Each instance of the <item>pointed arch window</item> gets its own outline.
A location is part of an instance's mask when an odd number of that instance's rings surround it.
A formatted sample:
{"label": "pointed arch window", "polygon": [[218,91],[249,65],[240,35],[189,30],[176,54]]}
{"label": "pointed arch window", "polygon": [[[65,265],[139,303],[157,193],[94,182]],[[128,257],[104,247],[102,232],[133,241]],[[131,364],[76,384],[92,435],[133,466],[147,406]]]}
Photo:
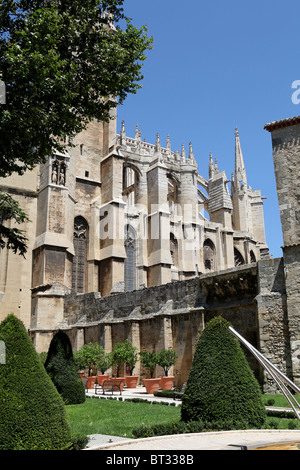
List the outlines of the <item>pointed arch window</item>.
{"label": "pointed arch window", "polygon": [[86,277],[87,259],[88,237],[88,223],[83,217],[79,216],[74,219],[74,232],[73,241],[75,254],[74,256],[72,268],[72,289],[79,293],[85,293]]}
{"label": "pointed arch window", "polygon": [[133,291],[136,287],[136,237],[135,232],[133,228],[128,225],[125,230],[125,238],[124,247],[125,245],[126,258],[124,264],[124,277],[125,291]]}
{"label": "pointed arch window", "polygon": [[136,195],[137,187],[140,175],[141,175],[136,167],[133,165],[126,164],[123,168],[123,193],[124,201],[125,199],[127,205],[130,207],[134,206],[136,201]]}
{"label": "pointed arch window", "polygon": [[235,266],[237,266],[244,265],[245,263],[244,259],[241,253],[235,248],[234,249],[234,258]]}
{"label": "pointed arch window", "polygon": [[252,263],[256,263],[256,257],[252,249],[250,252],[250,262]]}
{"label": "pointed arch window", "polygon": [[203,255],[204,267],[206,271],[213,271],[216,269],[215,262],[215,252],[216,254],[215,246],[211,240],[210,239],[206,239],[203,246]]}
{"label": "pointed arch window", "polygon": [[176,267],[178,267],[178,243],[176,238],[172,232],[170,235],[170,252],[173,266]]}

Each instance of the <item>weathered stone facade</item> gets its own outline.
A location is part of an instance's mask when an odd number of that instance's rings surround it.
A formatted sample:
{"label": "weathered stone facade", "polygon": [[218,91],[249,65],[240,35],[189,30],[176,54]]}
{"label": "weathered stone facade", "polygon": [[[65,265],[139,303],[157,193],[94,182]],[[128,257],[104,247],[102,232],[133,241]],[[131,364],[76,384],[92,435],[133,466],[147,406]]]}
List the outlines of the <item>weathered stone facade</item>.
{"label": "weathered stone facade", "polygon": [[[5,250],[1,251],[0,286],[0,319],[15,311],[30,330],[54,328],[64,320],[63,301],[66,292],[86,293],[99,291],[102,296],[189,279],[204,273],[211,273],[256,261],[269,254],[265,239],[261,191],[254,191],[248,186],[238,132],[236,138],[235,172],[231,180],[232,194],[229,193],[227,176],[209,156],[209,179],[199,174],[191,143],[187,154],[183,145],[180,153],[172,151],[170,138],[163,149],[158,134],[155,145],[142,141],[141,132],[137,126],[134,138],[126,137],[124,122],[120,134],[116,134],[116,118],[107,123],[91,122],[87,129],[76,137],[73,147],[69,147],[65,153],[55,154],[33,171],[21,176],[13,176],[0,180],[0,190],[15,194],[31,220],[25,228],[29,236],[29,247],[26,260]],[[39,349],[45,345],[37,343]]]}
{"label": "weathered stone facade", "polygon": [[299,386],[300,380],[300,312],[299,308],[300,302],[300,197],[299,174],[300,169],[299,165],[300,151],[300,117],[295,117],[267,124],[265,128],[271,133],[273,150],[273,156],[280,214],[284,242],[283,251],[283,257],[285,276],[288,329],[288,341],[291,349],[292,367],[292,373],[295,381]]}
{"label": "weathered stone facade", "polygon": [[[187,156],[183,147],[180,152],[172,152],[169,138],[165,149],[161,147],[159,134],[154,145],[143,142],[138,127],[134,138],[127,138],[123,123],[120,135],[116,134],[115,123],[92,123],[87,130],[76,138],[75,146],[65,154],[51,156],[44,165],[22,178],[13,177],[1,181],[1,190],[9,191],[17,196],[33,222],[28,226],[30,243],[27,259],[23,260],[5,250],[1,251],[0,288],[0,318],[13,311],[23,320],[38,350],[46,350],[55,331],[60,328],[67,331],[76,350],[89,341],[98,341],[109,352],[116,342],[129,338],[137,348],[155,351],[170,347],[177,351],[178,359],[173,371],[178,385],[186,380],[199,334],[212,317],[221,314],[231,322],[235,329],[266,356],[275,365],[300,385],[300,338],[298,304],[300,272],[299,227],[299,190],[297,186],[300,120],[282,121],[265,126],[272,132],[275,171],[284,238],[283,259],[270,259],[265,240],[261,191],[253,191],[248,185],[238,132],[236,131],[235,169],[229,193],[227,176],[209,156],[209,179],[199,175],[191,144]],[[273,391],[277,388],[252,356],[246,351],[250,363],[265,391]],[[136,373],[145,374],[138,363]]]}

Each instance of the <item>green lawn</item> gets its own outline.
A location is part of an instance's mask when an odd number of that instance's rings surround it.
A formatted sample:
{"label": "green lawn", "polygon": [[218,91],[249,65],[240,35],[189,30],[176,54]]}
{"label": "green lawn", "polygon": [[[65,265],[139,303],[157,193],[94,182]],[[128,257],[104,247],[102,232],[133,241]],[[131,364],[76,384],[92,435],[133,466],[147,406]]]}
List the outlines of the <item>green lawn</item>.
{"label": "green lawn", "polygon": [[[165,424],[175,422],[180,420],[180,407],[146,403],[136,403],[128,401],[108,400],[103,399],[87,398],[84,404],[76,405],[70,405],[66,406],[67,414],[71,427],[74,432],[88,435],[93,434],[100,434],[113,435],[132,438],[132,430],[142,425],[149,426],[160,424]],[[267,422],[272,423],[273,427],[280,429],[288,429],[292,420],[299,430],[300,426],[300,421],[296,419],[281,419],[273,417],[268,417]],[[290,406],[283,395],[264,395],[264,401],[267,406],[270,399],[275,400],[274,406],[286,408]],[[300,397],[296,398],[300,401]]]}
{"label": "green lawn", "polygon": [[157,424],[174,422],[180,420],[180,407],[162,405],[146,403],[135,403],[127,401],[96,399],[87,398],[84,404],[76,405],[70,405],[66,406],[67,413],[71,427],[75,431],[79,433],[92,434],[100,434],[113,435],[132,438],[132,429],[144,425],[151,426]]}
{"label": "green lawn", "polygon": [[[264,394],[263,396],[264,402],[268,407],[268,401],[270,400],[274,400],[275,404],[271,406],[286,408],[291,408],[290,405],[286,399],[284,395],[278,394],[274,395]],[[298,403],[300,403],[300,396],[298,395],[296,395],[294,396]]]}

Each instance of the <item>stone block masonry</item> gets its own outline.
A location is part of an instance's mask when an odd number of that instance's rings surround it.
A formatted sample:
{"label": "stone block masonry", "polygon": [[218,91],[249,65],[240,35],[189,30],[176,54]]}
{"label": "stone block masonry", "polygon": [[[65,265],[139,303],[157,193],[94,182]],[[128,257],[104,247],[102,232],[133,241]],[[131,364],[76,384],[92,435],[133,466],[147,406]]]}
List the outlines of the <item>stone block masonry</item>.
{"label": "stone block masonry", "polygon": [[271,133],[273,152],[273,158],[277,189],[279,207],[284,244],[283,249],[283,259],[285,278],[287,311],[288,333],[286,340],[288,343],[291,351],[292,373],[294,382],[299,385],[300,377],[300,311],[299,307],[300,303],[300,222],[300,191],[299,182],[300,168],[299,164],[300,152],[300,117],[295,117],[269,123],[264,128]]}
{"label": "stone block masonry", "polygon": [[[264,354],[268,356],[285,373],[291,373],[289,350],[286,343],[286,328],[285,291],[282,285],[284,279],[282,259],[268,259],[250,265],[228,270],[212,275],[202,275],[196,278],[109,296],[101,298],[96,292],[82,295],[69,294],[65,298],[63,328],[68,332],[74,348],[79,348],[83,343],[98,342],[109,352],[117,341],[124,341],[127,337],[141,350],[148,350],[157,352],[161,349],[171,347],[177,351],[178,358],[173,370],[176,385],[180,386],[187,378],[199,336],[210,319],[218,315],[223,315],[239,333]],[[274,386],[264,374],[256,360],[245,350],[249,362],[256,376],[266,391],[274,390]],[[137,373],[144,377],[146,373],[139,364]],[[158,367],[155,375],[162,375],[163,371]]]}

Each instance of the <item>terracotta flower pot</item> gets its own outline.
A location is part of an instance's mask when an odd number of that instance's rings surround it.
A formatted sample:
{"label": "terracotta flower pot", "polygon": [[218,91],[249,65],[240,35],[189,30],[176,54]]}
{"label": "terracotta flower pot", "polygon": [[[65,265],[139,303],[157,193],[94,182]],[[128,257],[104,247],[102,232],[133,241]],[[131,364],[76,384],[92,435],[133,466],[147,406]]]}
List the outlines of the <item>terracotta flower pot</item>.
{"label": "terracotta flower pot", "polygon": [[95,384],[96,378],[96,376],[84,376],[81,378],[86,379],[88,379],[87,386],[88,389],[93,389]]}
{"label": "terracotta flower pot", "polygon": [[160,383],[162,391],[163,390],[171,390],[173,386],[174,378],[176,377],[172,376],[164,376],[162,377],[161,378],[161,383]]}
{"label": "terracotta flower pot", "polygon": [[125,379],[127,388],[136,388],[139,376],[126,376]]}
{"label": "terracotta flower pot", "polygon": [[108,380],[109,379],[109,375],[97,375],[97,384],[100,386],[102,386],[104,380]]}
{"label": "terracotta flower pot", "polygon": [[153,394],[154,392],[159,390],[161,378],[154,378],[150,379],[144,379],[144,384],[146,388],[147,393],[149,394]]}

